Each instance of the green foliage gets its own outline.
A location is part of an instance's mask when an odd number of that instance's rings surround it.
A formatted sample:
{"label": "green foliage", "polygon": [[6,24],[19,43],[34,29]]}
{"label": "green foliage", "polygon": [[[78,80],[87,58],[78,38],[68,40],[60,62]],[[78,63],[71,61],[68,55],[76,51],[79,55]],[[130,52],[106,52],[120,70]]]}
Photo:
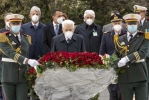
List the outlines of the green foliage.
{"label": "green foliage", "polygon": [[98,92],[94,97],[93,97],[88,100],[98,100],[98,99],[100,95]]}
{"label": "green foliage", "polygon": [[144,3],[145,6],[145,3],[147,7],[147,0],[140,0],[142,2],[138,2],[140,1],[138,0],[129,0],[129,2],[126,0],[0,0],[0,14],[1,12],[0,19],[0,28],[4,27],[4,22],[3,20],[4,14],[9,13],[7,12],[18,13],[25,15],[24,22],[25,23],[29,21],[30,21],[29,15],[31,7],[36,5],[37,6],[41,8],[42,14],[41,22],[45,23],[46,24],[50,23],[52,21],[51,12],[53,9],[58,8],[68,15],[69,19],[73,20],[77,24],[81,24],[83,21],[83,14],[85,10],[90,9],[94,10],[96,14],[96,18],[95,22],[100,25],[102,26],[110,22],[110,12],[113,10],[119,10],[121,13],[123,15],[127,13],[132,13],[133,11],[133,5],[136,4]]}

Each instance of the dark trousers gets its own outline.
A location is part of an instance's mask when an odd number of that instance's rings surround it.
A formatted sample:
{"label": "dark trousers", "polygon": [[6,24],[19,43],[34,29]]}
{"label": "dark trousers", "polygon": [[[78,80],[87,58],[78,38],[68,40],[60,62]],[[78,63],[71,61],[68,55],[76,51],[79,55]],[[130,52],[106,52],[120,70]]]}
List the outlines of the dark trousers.
{"label": "dark trousers", "polygon": [[108,90],[110,95],[110,99],[108,100],[121,100],[121,97],[119,88],[118,84],[111,84],[108,86]]}
{"label": "dark trousers", "polygon": [[4,91],[5,99],[8,100],[27,100],[28,90],[28,86],[27,82],[14,83],[8,82],[2,82],[2,86]]}
{"label": "dark trousers", "polygon": [[133,95],[135,91],[135,100],[148,100],[148,93],[147,95],[148,90],[148,86],[147,82],[137,82],[135,83],[119,84],[120,89],[122,97],[122,100],[132,100],[133,99]]}

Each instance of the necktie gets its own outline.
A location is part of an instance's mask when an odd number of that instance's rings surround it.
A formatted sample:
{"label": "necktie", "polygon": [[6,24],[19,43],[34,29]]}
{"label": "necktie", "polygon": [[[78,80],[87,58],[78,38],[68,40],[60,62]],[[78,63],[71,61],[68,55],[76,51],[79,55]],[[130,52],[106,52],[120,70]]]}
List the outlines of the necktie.
{"label": "necktie", "polygon": [[133,35],[132,34],[128,36],[130,36],[130,38],[129,42],[133,39]]}
{"label": "necktie", "polygon": [[35,31],[37,28],[37,26],[35,24],[34,27]]}
{"label": "necktie", "polygon": [[18,36],[16,36],[16,38],[19,44],[20,44],[20,42]]}
{"label": "necktie", "polygon": [[59,26],[57,25],[55,25],[55,34],[58,35],[58,30]]}

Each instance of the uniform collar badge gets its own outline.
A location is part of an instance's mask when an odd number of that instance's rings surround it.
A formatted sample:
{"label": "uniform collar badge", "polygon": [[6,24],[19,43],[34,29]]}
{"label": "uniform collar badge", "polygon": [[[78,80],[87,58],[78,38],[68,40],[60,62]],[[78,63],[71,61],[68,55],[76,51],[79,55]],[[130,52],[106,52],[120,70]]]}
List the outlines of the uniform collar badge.
{"label": "uniform collar badge", "polygon": [[17,44],[13,41],[12,40],[12,45],[16,45]]}
{"label": "uniform collar badge", "polygon": [[125,42],[121,42],[121,45],[124,46],[125,44]]}

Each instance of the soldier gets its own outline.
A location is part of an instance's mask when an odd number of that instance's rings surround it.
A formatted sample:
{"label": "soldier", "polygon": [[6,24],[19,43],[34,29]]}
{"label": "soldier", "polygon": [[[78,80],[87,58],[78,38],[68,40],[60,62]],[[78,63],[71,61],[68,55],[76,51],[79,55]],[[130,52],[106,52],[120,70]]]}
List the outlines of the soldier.
{"label": "soldier", "polygon": [[8,100],[25,100],[27,99],[28,89],[27,81],[24,74],[27,68],[26,64],[28,64],[31,66],[35,66],[39,64],[36,60],[28,59],[28,54],[29,44],[31,44],[31,40],[30,36],[24,34],[20,32],[22,21],[22,20],[24,17],[23,15],[17,14],[10,14],[12,15],[8,15],[10,28],[10,32],[1,33],[0,36],[0,52],[2,56],[2,61],[1,65],[2,69],[2,76],[1,83],[2,81],[2,86],[4,90],[5,99]]}
{"label": "soldier", "polygon": [[[113,14],[115,15],[112,15],[110,19],[111,19],[112,27],[113,30],[108,32],[104,32],[101,43],[100,51],[99,54],[102,55],[107,54],[111,55],[113,54],[115,50],[114,41],[114,35],[116,34],[120,35],[119,36],[124,34],[127,33],[123,30],[122,29],[122,23],[123,25],[122,20],[123,22],[122,16],[118,14]],[[111,84],[108,86],[108,90],[110,94],[110,99],[108,100],[120,100],[120,95],[119,88],[117,84]]]}
{"label": "soldier", "polygon": [[138,26],[139,31],[146,32],[146,29],[149,29],[149,22],[146,17],[147,12],[147,8],[142,6],[136,5],[134,5],[133,8],[134,8],[134,12],[142,16],[141,17],[141,18],[139,22],[139,28]]}
{"label": "soldier", "polygon": [[[149,22],[146,17],[147,12],[147,8],[142,6],[136,5],[134,5],[134,12],[135,12],[141,15],[141,20],[139,22],[139,29],[138,27],[139,31],[140,31],[144,32],[149,31]],[[149,73],[149,51],[148,49],[147,57],[146,58],[146,62],[148,71]],[[148,92],[149,90],[149,76],[148,78]]]}
{"label": "soldier", "polygon": [[124,72],[120,72],[118,75],[118,81],[122,97],[122,100],[132,100],[133,98],[133,94],[135,91],[135,99],[138,100],[147,100],[147,87],[148,89],[147,83],[147,79],[148,73],[146,64],[145,60],[147,53],[149,43],[148,38],[149,40],[149,34],[147,34],[140,32],[137,31],[138,26],[138,22],[141,18],[141,16],[137,14],[128,14],[123,17],[126,23],[127,32],[126,34],[119,37],[118,38],[117,40],[115,37],[116,52],[117,56],[122,59],[118,62],[118,66],[119,68],[124,70]]}

